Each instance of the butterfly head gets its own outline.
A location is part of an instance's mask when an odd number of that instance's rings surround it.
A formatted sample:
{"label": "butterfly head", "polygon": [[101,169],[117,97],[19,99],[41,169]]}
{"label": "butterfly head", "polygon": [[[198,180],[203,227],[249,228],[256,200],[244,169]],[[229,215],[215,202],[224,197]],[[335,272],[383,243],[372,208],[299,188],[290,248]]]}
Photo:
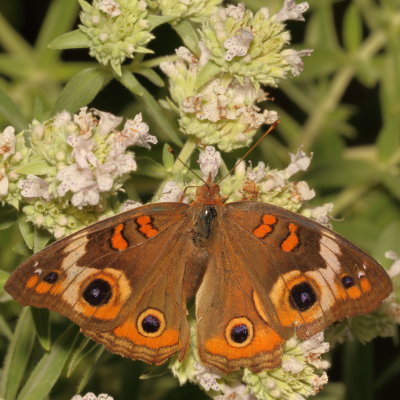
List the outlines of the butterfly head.
{"label": "butterfly head", "polygon": [[219,185],[215,183],[208,183],[198,187],[196,191],[196,198],[194,202],[196,203],[205,204],[223,204],[223,199],[221,198]]}

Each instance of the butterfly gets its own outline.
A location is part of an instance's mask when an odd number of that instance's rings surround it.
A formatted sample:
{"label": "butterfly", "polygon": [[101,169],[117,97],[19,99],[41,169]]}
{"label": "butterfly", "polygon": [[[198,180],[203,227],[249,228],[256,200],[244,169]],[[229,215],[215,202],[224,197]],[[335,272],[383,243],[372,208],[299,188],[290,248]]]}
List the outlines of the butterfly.
{"label": "butterfly", "polygon": [[58,312],[78,324],[85,335],[106,346],[109,351],[152,364],[160,364],[176,353],[182,361],[189,346],[188,301],[195,299],[198,354],[205,365],[224,373],[246,367],[255,372],[279,366],[282,360],[282,349],[285,341],[294,335],[301,339],[309,338],[337,320],[373,311],[392,292],[392,283],[386,272],[375,260],[343,238],[325,227],[300,215],[274,205],[257,201],[223,202],[217,184],[209,183],[197,188],[196,199],[191,204],[177,203],[148,204],[96,223],[54,243],[25,261],[10,277],[4,288],[21,304],[47,308]]}

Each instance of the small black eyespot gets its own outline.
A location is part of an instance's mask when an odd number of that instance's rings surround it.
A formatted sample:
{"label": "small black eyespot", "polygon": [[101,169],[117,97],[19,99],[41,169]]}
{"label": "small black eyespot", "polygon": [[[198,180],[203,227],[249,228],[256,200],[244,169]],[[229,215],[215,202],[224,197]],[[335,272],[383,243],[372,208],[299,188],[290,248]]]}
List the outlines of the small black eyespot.
{"label": "small black eyespot", "polygon": [[141,323],[143,330],[147,333],[155,333],[160,329],[161,323],[159,319],[155,316],[150,314],[143,319]]}
{"label": "small black eyespot", "polygon": [[246,341],[249,335],[249,331],[247,326],[244,324],[240,324],[233,327],[230,334],[233,341],[237,343],[242,343]]}
{"label": "small black eyespot", "polygon": [[59,274],[57,272],[53,271],[45,275],[43,278],[44,281],[50,284],[54,284],[58,279],[59,278]]}
{"label": "small black eyespot", "polygon": [[355,281],[354,280],[351,276],[347,275],[343,276],[342,275],[341,281],[344,287],[345,288],[347,289],[355,285]]}
{"label": "small black eyespot", "polygon": [[95,306],[104,305],[110,300],[112,293],[111,287],[109,283],[104,280],[100,279],[96,279],[90,283],[86,288],[83,293],[83,297],[90,305]]}
{"label": "small black eyespot", "polygon": [[292,307],[302,312],[307,310],[313,306],[317,299],[317,297],[311,285],[307,282],[303,282],[298,284],[297,284],[291,289],[289,297],[289,302]]}

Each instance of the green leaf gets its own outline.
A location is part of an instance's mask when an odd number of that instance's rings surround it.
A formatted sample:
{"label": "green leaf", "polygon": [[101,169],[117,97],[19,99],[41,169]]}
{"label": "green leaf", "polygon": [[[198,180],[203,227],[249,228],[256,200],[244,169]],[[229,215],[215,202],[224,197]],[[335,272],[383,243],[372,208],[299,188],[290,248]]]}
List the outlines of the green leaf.
{"label": "green leaf", "polygon": [[[11,341],[13,338],[13,333],[10,328],[4,317],[1,314],[0,316],[0,334],[7,338],[7,340]],[[0,289],[0,296],[2,293],[2,289]]]}
{"label": "green leaf", "polygon": [[89,354],[89,365],[93,368],[86,368],[84,372],[81,377],[77,387],[77,391],[78,393],[83,391],[91,377],[95,372],[97,370],[93,367],[95,367],[98,361],[104,352],[105,351],[105,347],[98,344],[97,344],[93,347],[94,353],[95,354]]}
{"label": "green leaf", "polygon": [[311,185],[315,185],[321,188],[334,188],[358,185],[359,184],[374,181],[378,175],[378,172],[374,165],[364,160],[348,160],[344,159],[339,162],[332,160],[323,161],[318,163],[313,163],[310,171],[305,174],[305,178]]}
{"label": "green leaf", "polygon": [[37,157],[33,156],[30,162],[25,163],[19,167],[15,168],[15,172],[19,174],[28,175],[28,174],[39,175],[46,175],[57,172],[56,171],[56,167],[51,167],[46,161],[42,159],[38,155]]}
{"label": "green leaf", "polygon": [[139,96],[143,96],[143,88],[139,81],[135,78],[134,74],[127,69],[126,68],[122,68],[121,75],[122,76],[118,78],[123,85],[130,91],[134,94]]}
{"label": "green leaf", "polygon": [[16,400],[43,400],[49,393],[61,375],[61,374],[78,336],[78,327],[75,325],[71,325],[54,343],[49,353],[45,354],[33,370]]}
{"label": "green leaf", "polygon": [[14,207],[8,206],[4,206],[0,208],[0,230],[3,230],[8,228],[12,225],[17,221],[17,211]]}
{"label": "green leaf", "polygon": [[17,128],[17,130],[21,130],[27,127],[28,124],[19,108],[7,94],[0,88],[0,112],[5,118],[11,124]]}
{"label": "green leaf", "polygon": [[34,241],[34,230],[32,224],[28,223],[24,215],[21,215],[18,219],[18,225],[22,236],[28,248],[31,250],[33,249]]}
{"label": "green leaf", "polygon": [[69,30],[76,20],[77,12],[79,7],[77,3],[78,2],[61,0],[53,0],[49,7],[34,47],[38,50],[38,59],[40,59],[42,65],[46,63],[48,64],[60,56],[59,54],[52,49],[48,49],[49,42],[66,31]]}
{"label": "green leaf", "polygon": [[200,51],[198,37],[196,30],[191,22],[187,19],[183,19],[172,25],[172,26],[178,34],[182,40],[185,46],[194,54],[198,56],[200,55]]}
{"label": "green leaf", "polygon": [[175,162],[173,153],[170,151],[171,147],[168,143],[165,143],[163,147],[162,160],[163,158],[163,164],[166,171],[170,171],[173,167],[174,163]]}
{"label": "green leaf", "polygon": [[90,68],[83,70],[73,77],[65,86],[55,104],[53,112],[56,113],[65,110],[72,113],[77,111],[82,107],[90,103],[102,89],[111,79],[111,75],[102,68],[100,66],[95,68]]}
{"label": "green leaf", "polygon": [[59,49],[57,50],[76,48],[86,48],[90,47],[91,42],[87,35],[78,29],[65,33],[54,39],[48,46],[51,49]]}
{"label": "green leaf", "polygon": [[35,253],[43,249],[47,244],[53,237],[48,231],[35,227],[34,230],[34,240],[33,244],[34,244],[33,248],[34,252]]}
{"label": "green leaf", "polygon": [[166,175],[165,167],[161,164],[160,164],[153,159],[149,157],[139,157],[137,158],[138,166],[137,174],[148,176],[155,178],[161,179],[165,178],[167,174]]}
{"label": "green leaf", "polygon": [[9,345],[7,352],[1,377],[0,386],[1,396],[6,400],[16,400],[16,395],[23,379],[31,353],[35,337],[31,316],[28,308],[26,306],[21,313],[17,324],[15,330],[12,340]]}
{"label": "green leaf", "polygon": [[45,351],[49,351],[51,347],[50,334],[50,314],[48,309],[32,307],[31,310],[32,316],[36,331],[36,334],[40,343],[42,347]]}
{"label": "green leaf", "polygon": [[9,273],[3,270],[0,270],[0,294],[1,296],[4,292],[4,287],[7,280],[9,276]]}
{"label": "green leaf", "polygon": [[382,182],[384,185],[389,191],[389,192],[399,200],[400,200],[400,177],[384,172],[382,175]]}
{"label": "green leaf", "polygon": [[146,18],[150,25],[150,32],[158,26],[171,21],[177,18],[177,16],[175,15],[150,15]]}
{"label": "green leaf", "polygon": [[344,44],[347,49],[352,52],[356,52],[360,46],[362,41],[362,19],[360,13],[356,4],[352,3],[348,7],[345,14],[343,28],[343,38]]}
{"label": "green leaf", "polygon": [[151,82],[155,85],[159,87],[164,87],[165,85],[164,80],[151,68],[142,68],[135,70],[135,73],[139,74],[145,77]]}
{"label": "green leaf", "polygon": [[201,88],[204,84],[211,80],[214,76],[220,73],[220,67],[216,64],[212,62],[208,62],[205,66],[201,68],[197,76],[196,81],[196,89],[197,89]]}

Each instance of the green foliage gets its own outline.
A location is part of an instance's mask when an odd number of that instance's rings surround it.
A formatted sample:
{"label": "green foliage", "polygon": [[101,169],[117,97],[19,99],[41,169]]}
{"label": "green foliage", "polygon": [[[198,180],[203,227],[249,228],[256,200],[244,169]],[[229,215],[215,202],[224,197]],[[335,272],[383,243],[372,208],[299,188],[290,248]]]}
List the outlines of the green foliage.
{"label": "green foliage", "polygon": [[[391,264],[383,255],[389,250],[400,252],[400,8],[398,0],[311,0],[305,24],[292,34],[299,48],[313,48],[315,53],[304,60],[304,72],[293,80],[281,82],[280,90],[270,90],[281,124],[251,155],[252,160],[262,160],[275,169],[288,165],[288,151],[295,153],[300,146],[314,154],[311,166],[302,176],[317,193],[315,205],[333,202],[334,229],[373,255],[386,267]],[[139,151],[137,159],[139,170],[125,185],[129,198],[146,200],[159,189],[160,182],[183,169],[167,149],[171,142],[183,161],[190,161],[196,147],[195,141],[186,137],[179,131],[177,115],[165,107],[167,94],[164,77],[158,68],[162,61],[176,61],[173,49],[183,44],[196,54],[199,49],[198,20],[151,15],[149,28],[158,40],[147,45],[155,54],[140,54],[120,68],[101,65],[91,58],[79,59],[73,50],[64,51],[68,58],[61,56],[63,49],[89,47],[87,36],[75,29],[79,10],[77,1],[53,0],[43,16],[39,8],[29,22],[42,18],[36,37],[24,37],[20,28],[26,15],[21,15],[21,1],[0,4],[0,111],[0,131],[10,124],[18,130],[25,129],[33,118],[44,120],[63,110],[75,112],[88,104],[129,118],[141,111],[160,143],[151,154]],[[51,238],[47,233],[27,223],[22,213],[9,206],[0,208],[0,355],[2,366],[0,373],[0,398],[7,400],[68,400],[76,393],[89,391],[110,393],[117,400],[206,399],[206,395],[190,384],[180,389],[176,380],[169,375],[154,373],[158,377],[148,380],[138,380],[148,370],[147,366],[111,355],[79,334],[76,327],[56,315],[50,324],[48,311],[21,309],[3,291],[6,278],[24,256],[42,249]],[[340,382],[331,383],[315,398],[321,400],[350,400],[387,398],[391,386],[400,373],[399,350],[389,340],[377,343],[378,350],[352,341],[340,348],[343,368],[332,366]],[[42,170],[43,164],[32,164],[17,172],[24,174]],[[265,0],[247,0],[246,5],[253,11],[265,5]],[[236,151],[223,157],[226,163],[231,166],[243,152]],[[205,81],[216,72],[211,64],[203,72]],[[280,9],[282,1],[274,0],[267,5],[273,10]]]}

